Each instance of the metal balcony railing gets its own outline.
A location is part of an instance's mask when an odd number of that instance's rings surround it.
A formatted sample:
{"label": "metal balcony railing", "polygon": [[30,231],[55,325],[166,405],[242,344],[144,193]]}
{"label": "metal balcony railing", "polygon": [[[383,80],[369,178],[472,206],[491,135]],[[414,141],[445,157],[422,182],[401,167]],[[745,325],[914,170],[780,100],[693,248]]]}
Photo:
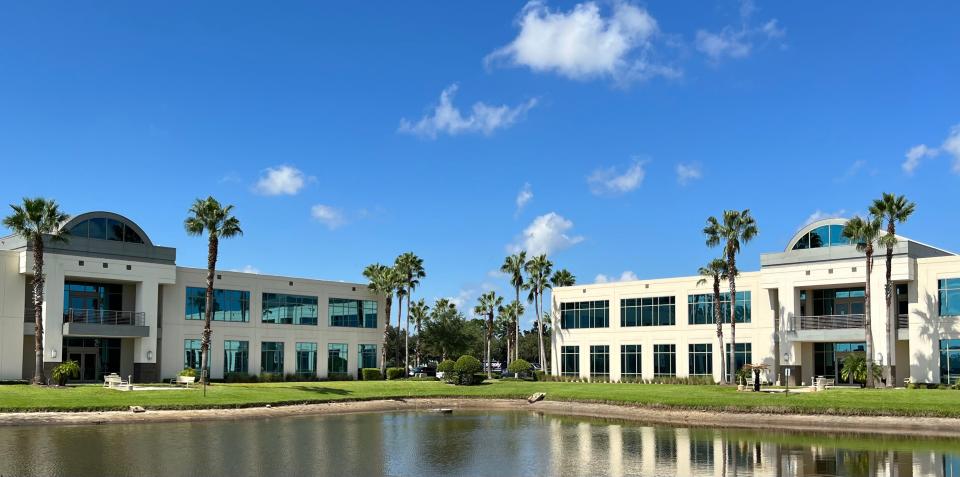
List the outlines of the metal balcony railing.
{"label": "metal balcony railing", "polygon": [[905,314],[902,314],[897,316],[897,329],[905,329],[909,328],[909,316]]}
{"label": "metal balcony railing", "polygon": [[133,311],[120,311],[96,309],[71,309],[64,310],[63,319],[64,323],[102,324],[103,325],[129,325],[144,326],[145,322],[145,313]]}
{"label": "metal balcony railing", "polygon": [[797,316],[798,326],[794,329],[803,330],[847,329],[856,328],[864,328],[864,314],[848,314],[845,315]]}

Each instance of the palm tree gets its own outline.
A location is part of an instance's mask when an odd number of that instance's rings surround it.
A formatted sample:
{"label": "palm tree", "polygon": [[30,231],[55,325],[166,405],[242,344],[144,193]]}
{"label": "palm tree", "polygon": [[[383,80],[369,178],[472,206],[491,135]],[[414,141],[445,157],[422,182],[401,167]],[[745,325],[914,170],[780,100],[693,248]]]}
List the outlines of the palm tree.
{"label": "palm tree", "polygon": [[867,363],[866,387],[871,388],[875,386],[873,371],[873,351],[874,347],[871,323],[871,277],[873,266],[874,245],[878,240],[881,227],[881,218],[874,216],[866,219],[856,216],[846,222],[842,235],[856,245],[856,249],[865,254],[866,262],[866,277],[864,298],[865,302],[864,311],[864,321]]}
{"label": "palm tree", "polygon": [[45,236],[51,241],[66,241],[68,232],[61,229],[60,225],[69,220],[70,216],[60,210],[59,206],[55,201],[38,197],[38,198],[23,198],[22,204],[18,205],[11,204],[12,213],[3,219],[3,225],[25,240],[28,246],[33,251],[33,264],[32,293],[35,328],[35,369],[32,383],[38,385],[46,384],[43,366],[43,323],[42,318],[45,276],[44,271],[44,240]]}
{"label": "palm tree", "polygon": [[211,322],[214,311],[214,279],[220,239],[234,237],[242,234],[239,221],[233,214],[233,205],[222,206],[212,195],[205,199],[197,198],[189,210],[189,214],[183,223],[187,234],[193,236],[200,236],[206,231],[208,235],[208,250],[204,328],[201,341],[201,368],[207,372],[201,372],[200,382],[202,383],[209,379],[209,351],[212,333]]}
{"label": "palm tree", "polygon": [[492,363],[491,346],[493,337],[494,325],[494,315],[497,309],[502,307],[503,298],[496,295],[496,291],[490,291],[481,295],[475,308],[475,314],[487,317],[486,349],[487,373],[488,379],[492,379]]}
{"label": "palm tree", "polygon": [[726,361],[725,357],[722,326],[723,322],[720,305],[721,298],[720,291],[720,284],[721,280],[726,278],[727,264],[724,259],[717,258],[710,261],[706,267],[699,267],[698,274],[702,277],[697,283],[698,286],[707,283],[708,279],[712,280],[713,292],[713,311],[715,323],[717,327],[717,336],[719,345],[721,361],[721,373],[720,384],[726,384]]}
{"label": "palm tree", "polygon": [[560,269],[555,272],[550,279],[553,287],[564,287],[571,286],[575,285],[576,281],[576,277],[572,273],[566,269]]}
{"label": "palm tree", "polygon": [[538,343],[540,364],[544,371],[548,371],[548,363],[546,363],[544,346],[542,317],[540,312],[543,294],[546,289],[551,287],[549,280],[552,270],[553,263],[548,260],[546,254],[541,254],[533,258],[526,263],[524,267],[528,275],[526,287],[529,291],[528,300],[534,303],[535,311],[537,319]]}
{"label": "palm tree", "polygon": [[394,292],[398,286],[398,279],[394,269],[379,263],[367,265],[363,272],[363,276],[368,280],[368,290],[385,297],[385,313],[383,343],[381,347],[381,370],[384,375],[386,374],[387,355],[387,349],[389,342],[389,325],[392,301]]}
{"label": "palm tree", "polygon": [[[879,244],[885,247],[886,251],[885,270],[886,332],[886,354],[889,363],[892,352],[893,339],[891,337],[893,317],[894,316],[892,300],[893,292],[893,285],[891,280],[893,249],[897,242],[896,233],[896,224],[905,222],[915,210],[916,204],[908,200],[902,195],[898,196],[890,193],[883,193],[881,198],[875,200],[869,210],[871,215],[887,221],[886,234],[879,239]],[[893,376],[887,376],[886,387],[894,387]]]}
{"label": "palm tree", "polygon": [[[740,252],[741,244],[747,243],[757,235],[758,229],[755,220],[750,213],[749,208],[742,211],[732,210],[725,210],[721,221],[712,216],[707,219],[707,224],[703,230],[706,237],[706,246],[713,247],[723,244],[727,268],[727,278],[729,282],[730,310],[730,357],[728,363],[730,376],[735,375],[736,338],[736,277],[738,273],[736,266],[736,255]],[[719,306],[718,302],[715,306]]]}
{"label": "palm tree", "polygon": [[[523,274],[526,262],[526,251],[521,251],[517,253],[506,257],[504,263],[500,266],[500,271],[509,275],[511,284],[515,289],[515,298],[516,302],[520,303],[520,290],[524,287],[525,281]],[[513,359],[519,359],[519,345],[520,329],[519,324],[523,311],[518,315],[514,315],[513,332],[515,341],[514,344],[514,351],[515,355]]]}
{"label": "palm tree", "polygon": [[412,291],[420,284],[420,279],[427,277],[423,265],[423,260],[412,252],[406,252],[395,259],[395,267],[400,275],[407,300],[407,311],[405,343],[404,342],[405,355],[404,360],[406,369],[409,369],[409,330],[411,310],[410,311]]}
{"label": "palm tree", "polygon": [[422,357],[422,348],[421,331],[423,323],[428,317],[429,307],[422,298],[419,300],[408,305],[410,315],[414,320],[414,325],[417,335],[417,339],[415,353],[415,362],[417,366],[420,366]]}

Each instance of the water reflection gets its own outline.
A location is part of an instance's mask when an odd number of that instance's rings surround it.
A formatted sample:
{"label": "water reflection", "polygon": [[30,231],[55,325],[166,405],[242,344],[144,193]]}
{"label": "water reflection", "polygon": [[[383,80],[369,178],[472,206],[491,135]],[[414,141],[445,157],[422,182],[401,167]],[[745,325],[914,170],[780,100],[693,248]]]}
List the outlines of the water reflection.
{"label": "water reflection", "polygon": [[960,477],[960,442],[941,440],[802,434],[646,426],[624,422],[587,420],[529,413],[456,413],[452,415],[407,412],[400,413],[302,417],[220,422],[92,426],[0,428],[0,475],[415,475],[487,475],[501,477],[517,475],[774,476],[817,476],[826,475],[895,477],[916,476]]}

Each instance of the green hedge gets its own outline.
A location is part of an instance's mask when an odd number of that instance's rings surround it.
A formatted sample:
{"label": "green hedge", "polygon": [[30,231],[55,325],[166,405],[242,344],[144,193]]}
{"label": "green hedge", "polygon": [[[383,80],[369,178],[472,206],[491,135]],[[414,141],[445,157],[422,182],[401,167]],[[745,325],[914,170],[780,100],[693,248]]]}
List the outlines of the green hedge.
{"label": "green hedge", "polygon": [[525,360],[521,359],[516,359],[508,365],[507,371],[512,374],[523,375],[529,373],[533,368],[532,364]]}
{"label": "green hedge", "polygon": [[453,370],[455,377],[455,384],[460,385],[473,385],[482,383],[484,376],[480,374],[483,370],[483,364],[476,358],[469,355],[464,355],[459,358],[454,365]]}
{"label": "green hedge", "polygon": [[363,368],[361,372],[362,380],[365,381],[376,381],[383,380],[383,375],[379,369],[375,368]]}
{"label": "green hedge", "polygon": [[387,368],[387,380],[395,380],[404,378],[406,373],[404,368],[396,367]]}

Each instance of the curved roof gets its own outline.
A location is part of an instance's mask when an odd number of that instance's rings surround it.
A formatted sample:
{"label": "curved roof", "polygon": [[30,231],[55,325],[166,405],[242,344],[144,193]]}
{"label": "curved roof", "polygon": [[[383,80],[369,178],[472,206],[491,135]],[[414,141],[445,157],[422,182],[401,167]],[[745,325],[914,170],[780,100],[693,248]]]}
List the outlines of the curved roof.
{"label": "curved roof", "polygon": [[850,244],[848,240],[839,235],[848,219],[842,218],[829,218],[815,221],[810,223],[798,230],[788,243],[784,251],[788,252],[799,249],[815,248],[837,246],[849,246]]}
{"label": "curved roof", "polygon": [[[141,243],[152,246],[154,245],[143,229],[130,219],[116,213],[104,211],[92,211],[75,216],[61,226],[61,230],[66,230],[72,235],[87,238],[120,241],[131,243]],[[108,234],[113,234],[113,238],[108,238]]]}

